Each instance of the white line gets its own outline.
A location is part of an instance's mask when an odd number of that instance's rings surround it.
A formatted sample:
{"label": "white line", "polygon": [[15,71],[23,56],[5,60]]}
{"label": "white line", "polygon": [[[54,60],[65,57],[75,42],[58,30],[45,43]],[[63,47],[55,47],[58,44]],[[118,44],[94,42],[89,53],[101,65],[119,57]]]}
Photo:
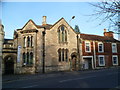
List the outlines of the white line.
{"label": "white line", "polygon": [[77,78],[72,79],[68,79],[60,81],[59,80],[60,83],[70,81],[82,79],[84,79],[96,77],[97,76],[89,76],[89,77]]}
{"label": "white line", "polygon": [[28,88],[37,86],[39,85],[32,85],[34,86],[30,86],[22,87],[23,88]]}

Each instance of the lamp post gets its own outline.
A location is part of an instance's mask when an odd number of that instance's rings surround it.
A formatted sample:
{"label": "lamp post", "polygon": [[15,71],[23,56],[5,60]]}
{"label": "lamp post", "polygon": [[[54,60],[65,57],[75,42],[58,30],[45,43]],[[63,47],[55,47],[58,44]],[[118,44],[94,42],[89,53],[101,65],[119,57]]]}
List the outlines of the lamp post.
{"label": "lamp post", "polygon": [[77,70],[80,70],[80,48],[79,50],[80,46],[80,40],[78,35],[79,33],[77,31],[77,37],[76,35],[77,39]]}
{"label": "lamp post", "polygon": [[71,20],[75,18],[75,16],[71,16],[73,17],[69,20],[70,26],[71,24]]}
{"label": "lamp post", "polygon": [[44,26],[44,31],[42,31],[43,37],[43,54],[42,67],[42,73],[45,73],[45,40],[46,28]]}

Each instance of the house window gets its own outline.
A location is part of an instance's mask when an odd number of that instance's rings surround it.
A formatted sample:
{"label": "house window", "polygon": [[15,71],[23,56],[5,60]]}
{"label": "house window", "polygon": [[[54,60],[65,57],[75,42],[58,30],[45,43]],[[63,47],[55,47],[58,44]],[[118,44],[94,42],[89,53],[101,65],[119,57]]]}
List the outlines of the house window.
{"label": "house window", "polygon": [[33,53],[31,52],[32,53],[26,52],[28,53],[23,53],[23,65],[29,65],[33,64]]}
{"label": "house window", "polygon": [[118,56],[117,55],[113,55],[112,59],[113,65],[118,65]]}
{"label": "house window", "polygon": [[58,32],[58,42],[60,43],[67,42],[67,32],[65,26],[63,26],[63,25],[59,27]]}
{"label": "house window", "polygon": [[27,47],[30,47],[30,37],[28,35],[27,40]]}
{"label": "house window", "polygon": [[58,50],[59,62],[61,62],[61,49]]}
{"label": "house window", "polygon": [[26,47],[26,37],[24,37],[23,40],[23,47]]}
{"label": "house window", "polygon": [[113,53],[117,53],[117,47],[116,43],[112,43],[112,51]]}
{"label": "house window", "polygon": [[63,62],[65,58],[64,57],[64,49],[62,49],[62,60]]}
{"label": "house window", "polygon": [[67,63],[68,59],[68,50],[66,48],[65,53],[65,60]]}
{"label": "house window", "polygon": [[99,58],[99,66],[105,66],[105,61],[104,56],[101,55],[97,58]]}
{"label": "house window", "polygon": [[26,62],[26,55],[27,54],[23,53],[23,63],[25,66]]}
{"label": "house window", "polygon": [[85,51],[87,52],[91,52],[90,43],[91,42],[85,42]]}
{"label": "house window", "polygon": [[98,43],[98,52],[104,52],[104,50],[103,43]]}
{"label": "house window", "polygon": [[29,64],[29,52],[27,52],[27,60],[26,64]]}
{"label": "house window", "polygon": [[30,62],[28,63],[33,64],[33,53],[31,51],[30,56]]}
{"label": "house window", "polygon": [[67,63],[68,59],[68,49],[59,49],[58,52],[58,57],[59,61],[58,59],[59,62],[64,61],[66,61]]}

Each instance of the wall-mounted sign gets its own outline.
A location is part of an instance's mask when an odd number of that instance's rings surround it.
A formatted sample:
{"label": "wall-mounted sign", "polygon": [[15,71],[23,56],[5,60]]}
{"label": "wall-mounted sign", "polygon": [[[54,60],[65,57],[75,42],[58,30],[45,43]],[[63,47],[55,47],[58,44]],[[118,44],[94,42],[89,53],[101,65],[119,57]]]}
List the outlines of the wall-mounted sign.
{"label": "wall-mounted sign", "polygon": [[19,63],[20,62],[21,50],[21,46],[18,46],[18,48],[17,52],[18,50],[17,55],[17,62]]}

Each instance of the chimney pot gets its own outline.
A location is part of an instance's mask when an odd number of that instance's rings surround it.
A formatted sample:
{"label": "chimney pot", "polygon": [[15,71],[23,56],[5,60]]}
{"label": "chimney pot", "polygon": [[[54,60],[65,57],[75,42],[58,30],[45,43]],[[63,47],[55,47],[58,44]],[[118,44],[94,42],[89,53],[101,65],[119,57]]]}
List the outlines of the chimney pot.
{"label": "chimney pot", "polygon": [[108,30],[104,29],[104,33],[105,32]]}
{"label": "chimney pot", "polygon": [[106,32],[106,29],[104,29],[104,36],[113,38],[113,32],[112,31]]}
{"label": "chimney pot", "polygon": [[44,16],[43,16],[42,20],[43,18],[42,23],[42,25],[46,25],[47,24],[46,19],[48,17]]}

